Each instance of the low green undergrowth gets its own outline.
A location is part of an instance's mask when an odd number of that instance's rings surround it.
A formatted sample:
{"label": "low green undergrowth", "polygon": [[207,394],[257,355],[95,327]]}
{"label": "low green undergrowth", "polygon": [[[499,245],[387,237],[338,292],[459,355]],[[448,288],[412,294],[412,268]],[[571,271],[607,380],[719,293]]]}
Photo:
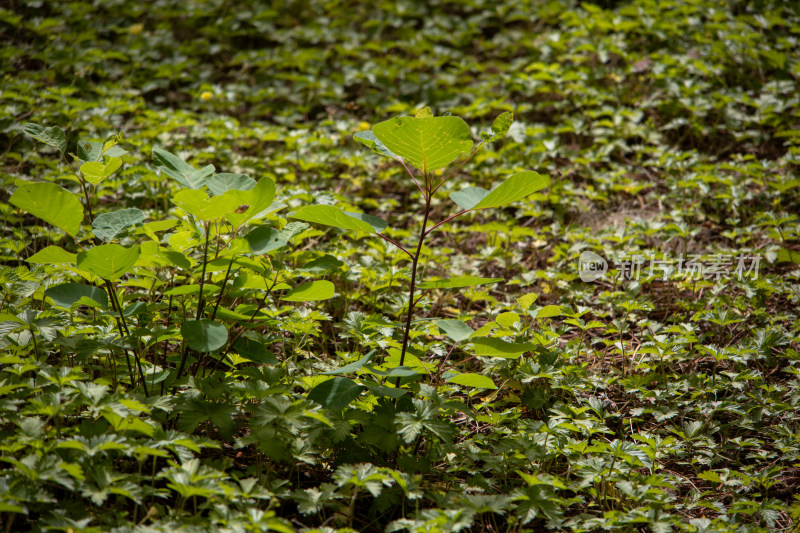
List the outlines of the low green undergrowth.
{"label": "low green undergrowth", "polygon": [[7,531],[654,531],[795,531],[800,520],[799,370],[800,230],[798,198],[800,15],[789,2],[501,2],[490,9],[482,2],[289,3],[157,2],[14,2],[1,7],[0,190],[0,529]]}

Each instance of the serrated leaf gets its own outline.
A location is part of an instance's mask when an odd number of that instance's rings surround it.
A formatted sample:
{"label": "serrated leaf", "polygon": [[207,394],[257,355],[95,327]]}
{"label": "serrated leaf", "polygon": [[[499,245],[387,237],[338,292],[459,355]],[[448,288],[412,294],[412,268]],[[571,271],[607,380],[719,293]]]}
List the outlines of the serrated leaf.
{"label": "serrated leaf", "polygon": [[373,133],[390,151],[409,162],[413,166],[425,172],[431,172],[445,167],[461,155],[470,152],[474,144],[469,126],[461,118],[452,116],[419,118],[411,117],[396,117],[380,123],[374,126]]}
{"label": "serrated leaf", "polygon": [[487,376],[474,373],[462,373],[447,379],[448,382],[470,387],[489,389],[497,389],[497,388],[492,379]]}
{"label": "serrated leaf", "polygon": [[39,182],[41,183],[25,183],[16,190],[9,200],[11,204],[63,230],[68,234],[74,237],[78,232],[83,218],[83,207],[78,196],[52,183]]}
{"label": "serrated leaf", "polygon": [[96,217],[92,225],[94,235],[105,242],[109,242],[120,233],[131,227],[144,222],[145,218],[144,214],[140,209],[134,208],[128,208],[102,214]]}
{"label": "serrated leaf", "polygon": [[205,186],[213,174],[215,170],[213,165],[208,165],[199,170],[186,163],[180,158],[167,151],[157,147],[153,147],[153,158],[156,168],[174,179],[184,186],[194,190],[199,189]]}
{"label": "serrated leaf", "polygon": [[182,326],[180,330],[182,336],[186,341],[189,347],[198,352],[205,353],[214,351],[220,348],[226,344],[228,337],[228,332],[225,326],[218,322],[206,319],[198,320],[187,320]]}
{"label": "serrated leaf", "polygon": [[104,244],[92,248],[84,252],[79,253],[77,257],[77,266],[81,269],[96,275],[103,279],[116,281],[133,267],[140,254],[139,246],[133,246],[127,248],[117,244]]}
{"label": "serrated leaf", "polygon": [[66,150],[66,146],[67,142],[65,132],[61,129],[55,126],[48,127],[44,127],[38,124],[32,123],[28,123],[24,125],[23,130],[26,134],[42,142],[55,148],[63,154]]}
{"label": "serrated leaf", "polygon": [[509,130],[513,120],[513,113],[507,111],[500,114],[493,122],[491,128],[491,133],[490,142],[504,138]]}
{"label": "serrated leaf", "polygon": [[532,309],[528,311],[529,315],[533,318],[546,318],[558,316],[562,314],[561,306],[556,305],[548,305],[536,309]]}
{"label": "serrated leaf", "polygon": [[449,278],[432,281],[428,281],[418,284],[418,288],[423,289],[438,289],[461,288],[477,286],[506,281],[502,278],[487,278],[471,276],[465,277]]}
{"label": "serrated leaf", "polygon": [[330,281],[324,280],[317,280],[304,283],[294,288],[281,298],[283,301],[302,302],[316,301],[329,299],[335,297],[335,287]]}
{"label": "serrated leaf", "polygon": [[332,410],[341,411],[361,394],[363,387],[352,380],[348,378],[340,377],[335,377],[321,383],[312,389],[308,394],[308,399],[316,402]]}

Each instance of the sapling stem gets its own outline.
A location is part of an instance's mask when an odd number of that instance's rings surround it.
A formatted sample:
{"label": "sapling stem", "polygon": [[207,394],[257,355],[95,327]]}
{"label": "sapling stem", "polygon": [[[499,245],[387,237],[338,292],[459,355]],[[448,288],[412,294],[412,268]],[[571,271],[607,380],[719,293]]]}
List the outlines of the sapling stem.
{"label": "sapling stem", "polygon": [[196,320],[201,320],[204,304],[204,299],[203,294],[205,279],[207,265],[209,241],[209,236],[210,222],[205,222],[205,242],[203,254],[203,260],[202,271],[200,279],[200,287],[198,305],[196,316]]}
{"label": "sapling stem", "polygon": [[[409,302],[408,309],[403,337],[403,342],[399,366],[403,366],[408,344],[410,333],[411,322],[415,305],[414,295],[416,287],[416,278],[419,259],[426,234],[426,228],[430,212],[431,196],[425,193],[425,212],[422,226],[420,232],[416,252],[412,259],[412,272],[408,302]],[[396,386],[399,387],[400,383],[400,376],[396,381]]]}
{"label": "sapling stem", "polygon": [[86,201],[86,206],[88,211],[90,224],[94,222],[94,218],[91,206],[90,198],[87,191],[85,181],[79,174],[72,166],[64,153],[62,152],[62,157],[70,169],[79,181]]}

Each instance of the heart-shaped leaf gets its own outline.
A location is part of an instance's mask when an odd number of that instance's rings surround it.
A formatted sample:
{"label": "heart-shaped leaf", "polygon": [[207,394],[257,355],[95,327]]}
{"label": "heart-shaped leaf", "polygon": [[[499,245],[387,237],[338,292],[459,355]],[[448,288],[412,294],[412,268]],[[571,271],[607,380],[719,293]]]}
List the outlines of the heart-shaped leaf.
{"label": "heart-shaped leaf", "polygon": [[50,127],[44,127],[38,124],[32,123],[28,123],[24,125],[23,130],[26,134],[46,144],[56,148],[59,152],[64,153],[66,149],[66,144],[67,144],[65,132],[59,128],[54,126]]}
{"label": "heart-shaped leaf", "polygon": [[42,183],[25,183],[16,190],[9,200],[11,204],[43,220],[48,223],[61,229],[71,236],[75,236],[80,229],[81,222],[83,218],[83,207],[78,196],[52,183],[40,182]]}
{"label": "heart-shaped leaf", "polygon": [[200,189],[205,186],[213,174],[215,170],[213,165],[208,165],[199,170],[186,163],[180,158],[158,147],[153,147],[153,157],[156,168],[176,180],[182,185],[191,189]]}
{"label": "heart-shaped leaf", "polygon": [[236,190],[245,191],[253,189],[257,183],[254,179],[242,174],[220,173],[210,178],[206,184],[209,191],[215,196],[221,195],[230,190]]}
{"label": "heart-shaped leaf", "polygon": [[75,305],[86,305],[108,308],[108,294],[100,288],[88,285],[76,283],[64,283],[59,285],[48,288],[45,292],[45,296],[52,298],[55,304],[61,307],[67,308],[71,308]]}
{"label": "heart-shaped leaf", "polygon": [[474,144],[469,126],[461,118],[451,116],[417,118],[408,116],[389,119],[374,126],[373,133],[390,151],[424,172],[431,172],[445,167],[461,155],[470,152]]}
{"label": "heart-shaped leaf", "polygon": [[238,208],[239,204],[238,198],[232,194],[241,191],[230,191],[220,196],[209,197],[205,192],[201,190],[183,189],[175,194],[172,198],[172,202],[185,211],[200,220],[207,221],[213,220],[221,217],[234,211]]}
{"label": "heart-shaped leaf", "polygon": [[[252,188],[245,190],[235,189],[231,189],[224,193],[223,196],[228,195],[236,200],[237,206],[237,211],[246,206],[244,212],[233,212],[226,215],[226,219],[233,227],[238,227],[247,222],[251,222],[262,218],[271,212],[282,207],[282,205],[273,203],[275,192],[275,184],[273,180],[263,177]],[[244,184],[241,180],[237,180],[240,187]]]}
{"label": "heart-shaped leaf", "polygon": [[114,281],[118,279],[130,270],[136,262],[140,254],[139,246],[134,246],[127,248],[117,244],[104,244],[92,248],[84,252],[79,253],[77,257],[77,264],[78,268],[96,275],[103,279]]}
{"label": "heart-shaped leaf", "polygon": [[181,334],[191,349],[203,353],[215,351],[225,345],[228,339],[228,332],[223,324],[207,319],[202,319],[198,320],[188,320],[181,326]]}
{"label": "heart-shaped leaf", "polygon": [[105,242],[108,242],[128,228],[144,222],[145,218],[144,213],[140,210],[136,208],[128,208],[102,214],[96,217],[92,225],[94,235]]}
{"label": "heart-shaped leaf", "polygon": [[322,382],[311,390],[308,395],[308,399],[316,402],[326,407],[337,411],[341,411],[361,394],[363,387],[352,380],[348,378],[340,377],[335,377]]}

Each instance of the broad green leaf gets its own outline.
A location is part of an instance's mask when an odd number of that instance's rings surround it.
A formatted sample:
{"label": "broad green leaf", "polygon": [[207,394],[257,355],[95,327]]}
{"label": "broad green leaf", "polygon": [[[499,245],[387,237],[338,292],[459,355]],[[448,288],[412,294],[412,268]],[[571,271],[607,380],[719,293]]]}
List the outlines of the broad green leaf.
{"label": "broad green leaf", "polygon": [[511,312],[504,312],[499,314],[495,320],[500,326],[507,327],[513,327],[514,324],[520,321],[520,317],[517,313]]}
{"label": "broad green leaf", "polygon": [[533,318],[547,318],[561,315],[562,312],[560,306],[556,305],[548,305],[540,308],[529,310],[529,315]]}
{"label": "broad green leaf", "polygon": [[144,214],[140,209],[134,208],[128,208],[102,214],[96,217],[92,225],[94,235],[105,242],[108,242],[128,228],[144,222],[145,218]]}
{"label": "broad green leaf", "polygon": [[233,227],[238,227],[247,222],[253,221],[262,218],[271,212],[282,207],[282,205],[273,203],[275,192],[275,185],[274,181],[263,176],[253,187],[247,190],[230,190],[223,195],[229,195],[236,200],[238,210],[246,206],[246,209],[242,212],[233,212],[226,215],[226,219]]}
{"label": "broad green leaf", "polygon": [[489,389],[497,389],[497,387],[491,378],[487,376],[474,373],[462,373],[464,374],[459,374],[451,378],[447,379],[448,382],[470,387]]}
{"label": "broad green leaf", "polygon": [[407,377],[419,375],[422,372],[408,366],[400,366],[394,367],[388,370],[382,370],[369,365],[365,365],[366,369],[375,374],[385,377]]}
{"label": "broad green leaf", "polygon": [[377,350],[371,350],[368,354],[361,358],[359,360],[334,370],[321,373],[327,375],[333,375],[344,374],[358,371],[369,361],[376,351]]}
{"label": "broad green leaf", "polygon": [[220,196],[210,197],[202,190],[183,189],[176,193],[172,198],[172,202],[182,209],[196,218],[203,221],[208,221],[216,219],[233,212],[238,208],[239,204],[238,198],[232,194],[236,191],[230,191]]}
{"label": "broad green leaf", "polygon": [[350,212],[342,211],[347,215],[362,221],[370,225],[375,233],[381,233],[387,228],[387,223],[378,217],[362,213]]}
{"label": "broad green leaf", "polygon": [[509,358],[515,359],[521,356],[524,352],[533,350],[535,348],[533,344],[529,343],[514,343],[495,338],[487,337],[484,337],[473,340],[476,355]]}
{"label": "broad green leaf", "polygon": [[455,342],[460,342],[469,338],[474,332],[472,328],[460,320],[450,319],[445,320],[438,320],[437,323],[438,329]]}
{"label": "broad green leaf", "polygon": [[473,146],[473,140],[469,127],[461,118],[451,116],[421,118],[409,117],[396,117],[380,123],[374,126],[373,133],[390,151],[424,172],[431,172],[445,167],[461,155],[470,152]]}
{"label": "broad green leaf", "polygon": [[75,305],[80,305],[99,306],[104,308],[108,308],[108,296],[106,292],[100,288],[88,285],[76,283],[64,283],[59,285],[48,288],[45,292],[45,296],[52,298],[55,304],[61,307],[67,308],[71,308]]}
{"label": "broad green leaf", "polygon": [[78,158],[86,162],[97,162],[103,153],[103,143],[98,141],[79,140],[76,145]]}
{"label": "broad green leaf", "polygon": [[153,158],[156,168],[176,180],[182,185],[191,189],[200,189],[205,186],[213,174],[215,170],[213,165],[208,165],[199,170],[186,163],[180,158],[158,147],[153,147]]}
{"label": "broad green leaf", "polygon": [[360,214],[350,214],[332,206],[322,205],[312,205],[306,206],[291,214],[290,218],[316,223],[339,228],[365,232],[370,233],[379,232],[378,228],[385,228],[387,224],[377,217]]}
{"label": "broad green leaf", "polygon": [[783,248],[777,251],[777,262],[788,262],[798,264],[800,264],[800,252],[795,251],[785,248]]}
{"label": "broad green leaf", "polygon": [[280,248],[286,245],[287,241],[283,239],[277,229],[267,226],[259,226],[248,233],[245,238],[250,248],[251,252],[258,254],[265,254],[269,252]]}
{"label": "broad green leaf", "polygon": [[97,185],[109,177],[121,167],[122,163],[122,159],[118,157],[109,157],[105,163],[93,161],[84,163],[80,168],[81,173],[86,180],[93,185]]}
{"label": "broad green leaf", "polygon": [[217,196],[221,195],[230,190],[234,190],[247,191],[253,189],[257,183],[254,179],[242,174],[219,173],[209,179],[206,186],[213,196]]}
{"label": "broad green leaf", "polygon": [[[200,294],[200,284],[192,284],[190,285],[179,285],[163,292],[164,296],[182,296]],[[207,296],[215,294],[220,291],[220,287],[214,284],[206,283],[203,287],[203,295]]]}
{"label": "broad green leaf", "polygon": [[255,340],[242,337],[237,340],[233,346],[233,350],[245,359],[262,364],[276,365],[278,361],[274,354],[266,348],[264,344]]}
{"label": "broad green leaf", "polygon": [[134,265],[140,254],[139,246],[134,246],[127,248],[117,244],[104,244],[92,248],[84,252],[80,252],[77,257],[77,264],[78,268],[96,275],[103,279],[115,281],[129,271]]}
{"label": "broad green leaf", "polygon": [[509,130],[513,120],[513,113],[507,111],[500,114],[493,122],[491,128],[491,135],[490,142],[504,138]]}
{"label": "broad green leaf", "polygon": [[46,144],[56,148],[60,153],[65,153],[67,144],[65,132],[59,128],[54,126],[50,127],[44,127],[38,124],[32,123],[26,123],[23,128],[24,132],[28,135]]}
{"label": "broad green leaf", "polygon": [[316,402],[332,410],[341,411],[361,394],[363,387],[352,380],[348,378],[340,377],[337,377],[326,380],[315,387],[308,393],[308,399]]}
{"label": "broad green leaf", "polygon": [[419,284],[417,288],[424,289],[436,289],[459,288],[478,286],[486,284],[496,283],[506,281],[502,278],[488,278],[469,276],[467,277],[449,278],[432,281],[427,281]]}
{"label": "broad green leaf", "polygon": [[323,256],[308,263],[297,269],[299,271],[318,274],[334,270],[344,265],[344,263],[335,257],[329,254]]}
{"label": "broad green leaf", "polygon": [[11,204],[63,230],[68,234],[74,237],[78,232],[83,218],[83,207],[78,196],[52,183],[39,182],[37,183],[25,183],[16,190],[9,200]]}
{"label": "broad green leaf", "polygon": [[517,302],[520,307],[524,310],[529,309],[534,302],[538,299],[539,295],[536,293],[528,293],[517,298]]}
{"label": "broad green leaf", "polygon": [[282,230],[277,230],[268,226],[260,226],[249,232],[245,237],[252,253],[261,254],[269,253],[286,245],[294,237],[308,228],[308,224],[296,222],[291,222]]}
{"label": "broad green leaf", "polygon": [[228,339],[228,332],[223,324],[207,319],[201,319],[199,320],[186,320],[180,330],[183,337],[190,348],[198,352],[204,353],[214,351],[224,346]]}
{"label": "broad green leaf", "polygon": [[459,191],[453,192],[449,195],[452,200],[463,209],[467,210],[471,209],[487,196],[491,192],[487,190],[479,187],[467,187]]}
{"label": "broad green leaf", "polygon": [[460,191],[449,194],[450,198],[463,209],[481,209],[501,207],[522,199],[551,184],[549,178],[532,171],[526,171],[512,175],[497,187],[491,191],[475,187],[468,187]]}
{"label": "broad green leaf", "polygon": [[50,245],[25,260],[27,262],[34,264],[46,264],[50,265],[65,264],[76,264],[77,258],[77,254],[71,253],[58,246]]}
{"label": "broad green leaf", "polygon": [[368,147],[372,152],[394,159],[398,159],[398,156],[386,147],[375,135],[371,130],[356,133],[353,138]]}
{"label": "broad green leaf", "polygon": [[300,302],[316,301],[330,299],[335,296],[335,287],[330,281],[324,280],[305,282],[290,291],[281,299],[285,301]]}

